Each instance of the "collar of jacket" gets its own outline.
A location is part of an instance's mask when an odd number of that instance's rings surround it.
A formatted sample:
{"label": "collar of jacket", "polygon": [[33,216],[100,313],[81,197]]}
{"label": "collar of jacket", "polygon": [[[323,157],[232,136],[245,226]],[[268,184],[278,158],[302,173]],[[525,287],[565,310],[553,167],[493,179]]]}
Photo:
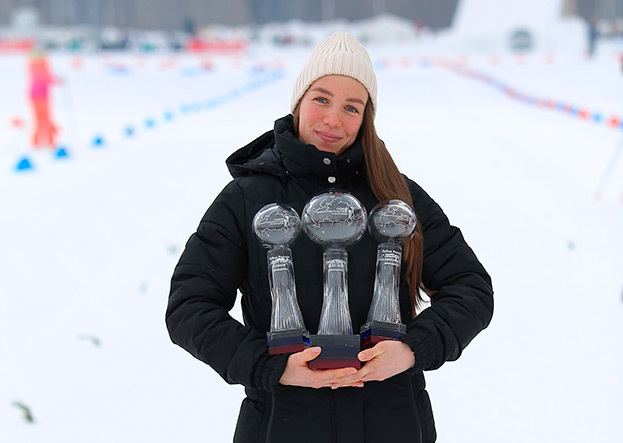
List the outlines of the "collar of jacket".
{"label": "collar of jacket", "polygon": [[328,184],[333,184],[337,181],[343,182],[357,175],[363,177],[365,173],[365,164],[362,146],[358,140],[343,153],[339,156],[318,150],[315,146],[302,143],[293,133],[293,116],[290,114],[276,121],[273,130],[267,132],[250,143],[232,154],[226,161],[229,170],[234,178],[259,172],[278,176],[285,182],[288,176],[297,176],[318,179]]}

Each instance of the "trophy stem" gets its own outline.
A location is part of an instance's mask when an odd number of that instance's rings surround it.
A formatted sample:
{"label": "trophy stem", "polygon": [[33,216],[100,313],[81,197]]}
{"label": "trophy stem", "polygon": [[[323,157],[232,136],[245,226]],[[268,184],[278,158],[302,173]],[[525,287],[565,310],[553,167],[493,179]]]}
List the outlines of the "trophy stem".
{"label": "trophy stem", "polygon": [[278,246],[269,250],[267,254],[268,260],[269,283],[270,285],[272,302],[271,325],[271,331],[275,332],[289,330],[304,329],[302,315],[296,299],[296,291],[292,258],[292,254],[290,248],[286,246]]}
{"label": "trophy stem", "polygon": [[324,270],[324,287],[323,304],[319,326],[318,335],[349,335],[353,334],[352,325],[348,302],[347,271],[348,266],[347,253],[344,248],[330,247],[325,250],[323,254]]}
{"label": "trophy stem", "polygon": [[377,321],[389,323],[401,323],[400,307],[399,302],[399,283],[402,255],[402,245],[394,242],[380,243],[377,249],[377,255],[376,274],[373,298],[371,307],[368,316],[368,322]]}
{"label": "trophy stem", "polygon": [[401,323],[399,299],[399,283],[402,255],[402,244],[390,241],[379,244],[377,250],[377,257],[375,283],[372,303],[368,315],[367,323],[362,326],[360,331],[361,337],[361,345],[363,349],[371,347],[381,341],[388,340],[399,340],[406,331],[406,325]]}

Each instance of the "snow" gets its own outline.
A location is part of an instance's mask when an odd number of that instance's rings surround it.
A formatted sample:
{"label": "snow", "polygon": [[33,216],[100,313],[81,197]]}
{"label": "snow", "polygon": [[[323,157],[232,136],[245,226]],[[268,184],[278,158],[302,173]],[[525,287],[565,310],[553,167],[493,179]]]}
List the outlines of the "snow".
{"label": "snow", "polygon": [[563,17],[564,0],[460,0],[457,5],[452,28],[447,32],[454,37],[453,41],[457,46],[462,47],[470,51],[482,51],[497,52],[511,49],[511,36],[517,31],[526,31],[531,35],[534,47],[542,51],[548,51],[566,49],[585,48],[587,39],[587,25],[583,20],[576,16]]}
{"label": "snow", "polygon": [[[243,390],[226,384],[215,372],[169,341],[164,322],[169,280],[185,242],[216,195],[230,179],[223,161],[231,152],[272,127],[273,120],[288,112],[292,84],[310,49],[262,46],[252,46],[245,56],[135,55],[52,55],[52,67],[65,83],[55,88],[53,100],[68,158],[55,158],[51,152],[27,147],[31,120],[26,99],[25,58],[18,56],[1,56],[3,91],[0,109],[0,327],[0,438],[6,442],[231,441]],[[459,228],[492,276],[496,293],[496,309],[491,326],[477,337],[460,358],[427,375],[440,440],[446,442],[617,442],[623,434],[623,259],[623,160],[613,163],[623,144],[623,130],[607,123],[611,116],[623,117],[619,46],[602,43],[594,60],[577,51],[535,52],[520,58],[512,54],[452,53],[443,39],[369,45],[378,73],[379,91],[377,127],[402,171],[422,185]],[[529,96],[561,101],[603,116],[599,121],[514,100],[493,84],[460,75],[467,69],[484,74]],[[17,173],[14,165],[26,155],[35,168]],[[35,422],[28,423],[16,401],[30,409]],[[26,120],[23,129],[10,124],[15,117]],[[91,144],[96,135],[106,142],[99,148]],[[464,67],[441,65],[442,59]]]}
{"label": "snow", "polygon": [[454,31],[466,33],[486,29],[504,31],[512,27],[524,25],[543,27],[559,21],[562,14],[564,0],[524,0],[520,2],[509,0],[460,0],[457,5],[457,10],[453,22]]}

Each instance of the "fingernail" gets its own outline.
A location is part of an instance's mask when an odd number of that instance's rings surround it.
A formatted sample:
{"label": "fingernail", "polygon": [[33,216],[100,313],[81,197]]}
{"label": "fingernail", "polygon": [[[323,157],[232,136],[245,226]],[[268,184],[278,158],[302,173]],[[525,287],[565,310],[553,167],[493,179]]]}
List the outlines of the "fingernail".
{"label": "fingernail", "polygon": [[366,356],[365,353],[361,353],[358,355],[358,359],[363,360],[361,359],[365,359]]}
{"label": "fingernail", "polygon": [[320,353],[320,348],[318,347],[313,347],[315,348],[311,348],[314,353]]}

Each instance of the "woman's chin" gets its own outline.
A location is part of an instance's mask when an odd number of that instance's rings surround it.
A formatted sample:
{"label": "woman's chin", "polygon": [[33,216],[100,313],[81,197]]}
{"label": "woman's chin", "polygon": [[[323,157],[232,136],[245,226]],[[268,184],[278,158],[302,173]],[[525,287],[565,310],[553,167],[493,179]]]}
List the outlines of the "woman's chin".
{"label": "woman's chin", "polygon": [[315,144],[316,148],[321,151],[326,152],[335,153],[335,149],[329,146],[328,146],[321,144]]}

